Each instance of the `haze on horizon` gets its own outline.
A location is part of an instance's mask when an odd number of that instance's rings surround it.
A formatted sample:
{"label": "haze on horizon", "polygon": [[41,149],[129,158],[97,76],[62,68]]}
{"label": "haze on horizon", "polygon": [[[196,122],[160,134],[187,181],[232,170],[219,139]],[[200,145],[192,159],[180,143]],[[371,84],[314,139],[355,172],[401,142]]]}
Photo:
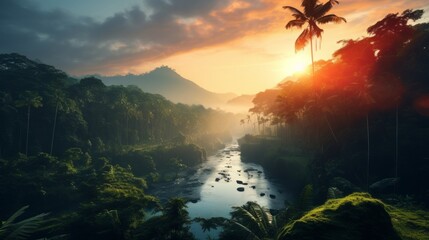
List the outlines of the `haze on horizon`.
{"label": "haze on horizon", "polygon": [[[0,5],[0,53],[16,52],[59,68],[73,75],[98,74],[104,75],[133,74],[144,73],[162,65],[168,65],[184,77],[213,92],[234,92],[240,94],[254,93],[272,87],[285,77],[294,73],[298,64],[310,64],[309,48],[296,54],[294,48],[294,43],[301,30],[285,31],[284,26],[287,21],[292,19],[291,13],[280,8],[284,5],[300,7],[301,0],[278,1],[272,0],[143,0],[118,1],[114,0],[70,1],[42,0],[1,0]],[[321,27],[325,30],[323,37],[322,48],[315,52],[315,60],[328,58],[339,47],[338,40],[358,38],[366,35],[366,28],[390,13],[401,12],[406,9],[423,9],[429,13],[429,4],[426,0],[376,1],[340,0],[340,4],[335,6],[332,12],[347,19],[347,24],[328,24]],[[424,15],[420,22],[427,22],[428,16]]]}

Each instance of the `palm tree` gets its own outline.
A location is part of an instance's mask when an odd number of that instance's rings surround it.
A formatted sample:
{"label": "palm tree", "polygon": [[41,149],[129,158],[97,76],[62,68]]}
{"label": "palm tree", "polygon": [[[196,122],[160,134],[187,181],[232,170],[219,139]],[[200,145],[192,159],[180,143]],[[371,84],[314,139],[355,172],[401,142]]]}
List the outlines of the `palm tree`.
{"label": "palm tree", "polygon": [[[16,113],[17,111],[12,102],[12,98],[10,94],[2,91],[0,91],[0,115],[5,114],[4,116],[11,113],[11,112]],[[3,122],[2,120],[3,125],[0,128],[3,132],[3,137],[7,138],[8,135],[13,136],[12,131],[14,130],[9,127],[10,125],[6,123],[7,119],[2,117]],[[1,141],[4,139],[0,138],[0,159],[2,156],[3,148],[3,144],[5,144],[5,142]],[[11,140],[6,142],[13,142],[12,138]]]}
{"label": "palm tree", "polygon": [[30,113],[31,107],[36,108],[42,107],[43,106],[42,102],[43,98],[36,93],[34,92],[29,91],[25,91],[24,94],[20,95],[20,99],[16,101],[16,106],[19,107],[27,107],[27,126],[26,141],[25,154],[28,155],[28,141],[29,137],[30,117]]}
{"label": "palm tree", "polygon": [[167,224],[166,228],[169,229],[165,231],[167,239],[193,239],[192,235],[189,232],[189,228],[188,226],[191,222],[188,211],[185,209],[187,208],[186,203],[183,199],[179,198],[171,198],[165,205],[163,209],[163,216],[167,220]]}
{"label": "palm tree", "polygon": [[66,110],[65,101],[65,97],[63,93],[59,91],[55,91],[55,98],[56,104],[54,117],[54,121],[52,131],[51,143],[50,150],[50,155],[52,155],[53,151],[54,142],[55,136],[56,126],[57,122],[58,110]]}
{"label": "palm tree", "polygon": [[346,19],[338,16],[334,14],[326,14],[331,10],[334,5],[340,3],[336,0],[328,0],[326,3],[322,4],[317,0],[303,0],[301,5],[304,9],[304,13],[297,9],[293,7],[289,6],[283,6],[283,8],[292,11],[292,16],[296,18],[288,22],[285,27],[287,29],[294,27],[302,28],[304,24],[308,24],[307,26],[299,36],[295,43],[295,51],[301,51],[310,41],[311,48],[312,74],[314,79],[314,71],[313,44],[313,37],[320,38],[322,34],[323,30],[316,24],[337,23],[346,22]]}
{"label": "palm tree", "polygon": [[255,202],[247,202],[246,204],[240,207],[233,207],[233,211],[231,213],[232,218],[231,221],[239,229],[247,234],[248,234],[248,239],[274,239],[279,231],[275,217],[272,215],[268,209],[261,206]]}

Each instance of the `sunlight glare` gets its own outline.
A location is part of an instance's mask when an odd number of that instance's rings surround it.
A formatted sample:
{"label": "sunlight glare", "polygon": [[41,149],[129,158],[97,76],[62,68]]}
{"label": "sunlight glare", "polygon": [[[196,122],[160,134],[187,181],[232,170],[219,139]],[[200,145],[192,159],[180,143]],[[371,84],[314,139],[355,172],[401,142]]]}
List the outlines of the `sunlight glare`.
{"label": "sunlight glare", "polygon": [[283,66],[287,65],[285,66],[287,67],[283,67],[285,76],[289,76],[297,74],[302,74],[306,72],[309,69],[310,63],[311,65],[309,56],[300,52],[301,53],[294,54],[290,56],[286,57],[285,61],[283,62]]}
{"label": "sunlight glare", "polygon": [[301,54],[295,56],[291,63],[291,69],[293,73],[299,73],[304,71],[307,69],[308,65],[309,64],[307,59]]}

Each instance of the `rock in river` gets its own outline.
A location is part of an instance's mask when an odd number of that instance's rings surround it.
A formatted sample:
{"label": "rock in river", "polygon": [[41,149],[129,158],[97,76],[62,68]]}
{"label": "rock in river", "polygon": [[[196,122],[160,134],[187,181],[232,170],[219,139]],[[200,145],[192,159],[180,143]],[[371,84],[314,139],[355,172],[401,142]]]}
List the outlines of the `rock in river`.
{"label": "rock in river", "polygon": [[237,191],[242,192],[244,192],[245,188],[244,190],[244,187],[241,187],[237,188]]}

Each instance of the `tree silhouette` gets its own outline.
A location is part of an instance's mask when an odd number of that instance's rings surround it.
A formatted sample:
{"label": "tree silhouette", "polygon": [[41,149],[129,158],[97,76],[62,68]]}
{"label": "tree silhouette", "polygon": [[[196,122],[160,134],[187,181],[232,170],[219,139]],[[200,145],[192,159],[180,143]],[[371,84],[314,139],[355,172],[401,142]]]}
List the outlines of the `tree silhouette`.
{"label": "tree silhouette", "polygon": [[231,237],[236,234],[243,236],[243,234],[247,235],[247,239],[275,239],[279,229],[277,225],[276,218],[272,215],[268,209],[261,206],[255,202],[247,202],[246,204],[240,207],[233,207],[233,211],[231,213],[231,224],[227,226],[228,230],[224,234],[228,235],[228,231],[231,236],[223,236],[224,239]]}
{"label": "tree silhouette", "polygon": [[[396,72],[398,67],[391,63],[391,60],[402,54],[397,50],[402,48],[407,45],[412,38],[415,30],[412,26],[408,25],[409,20],[416,21],[421,18],[423,14],[423,10],[414,10],[408,9],[399,14],[389,14],[384,18],[368,28],[367,32],[371,35],[370,39],[374,42],[374,47],[378,52],[377,57],[383,68],[379,69],[379,71]],[[399,159],[398,154],[399,148],[398,143],[399,139],[399,96],[393,96],[394,103],[396,102],[395,106],[396,110],[395,115],[395,151],[394,174],[395,178],[398,178],[398,165]],[[400,81],[391,81],[396,78],[392,75],[394,77],[389,77],[387,82],[386,80],[380,84],[393,84]],[[395,194],[396,192],[396,182],[395,184]]]}
{"label": "tree silhouette", "polygon": [[55,102],[56,107],[55,108],[54,121],[52,131],[51,143],[50,148],[50,153],[52,156],[53,151],[55,135],[56,127],[57,124],[58,110],[65,110],[66,107],[65,102],[66,101],[65,98],[64,94],[60,91],[55,91],[54,96],[55,100],[56,104]]}
{"label": "tree silhouette", "polygon": [[43,106],[42,102],[43,98],[36,93],[31,91],[25,91],[21,96],[20,94],[20,99],[16,101],[16,106],[19,107],[27,107],[27,126],[26,141],[25,154],[28,155],[28,141],[29,137],[30,117],[30,113],[31,107],[36,108],[42,107]]}
{"label": "tree silhouette", "polygon": [[336,23],[341,23],[342,21],[346,22],[346,19],[338,16],[334,14],[327,14],[332,8],[334,4],[338,4],[339,2],[335,0],[328,0],[326,3],[322,4],[317,0],[303,0],[301,5],[304,9],[304,13],[296,8],[289,6],[283,6],[283,8],[291,11],[292,15],[295,19],[288,22],[285,27],[287,29],[294,27],[302,28],[305,23],[307,26],[299,36],[295,43],[295,50],[300,52],[310,41],[311,49],[312,73],[314,79],[314,68],[313,45],[313,37],[320,38],[322,34],[323,30],[317,24]]}

